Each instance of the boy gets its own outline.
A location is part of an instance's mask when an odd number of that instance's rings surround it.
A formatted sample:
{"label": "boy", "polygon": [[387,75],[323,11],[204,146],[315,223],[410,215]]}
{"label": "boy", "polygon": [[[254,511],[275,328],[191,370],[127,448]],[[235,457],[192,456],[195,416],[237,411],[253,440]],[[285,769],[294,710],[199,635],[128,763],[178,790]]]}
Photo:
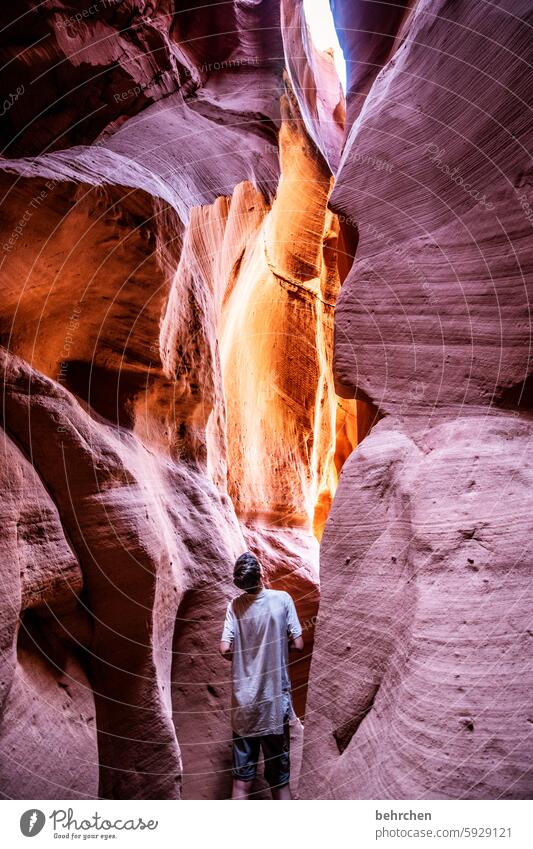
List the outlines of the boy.
{"label": "boy", "polygon": [[243,593],[228,604],[220,647],[223,657],[232,661],[233,799],[247,799],[256,773],[260,747],[264,753],[265,777],[269,784],[274,799],[292,799],[289,785],[290,773],[290,751],[289,720],[294,718],[288,669],[288,653],[289,647],[301,652],[304,647],[301,628],[292,598],[287,592],[264,589],[260,564],[253,554],[246,552],[237,559],[234,569],[234,583]]}

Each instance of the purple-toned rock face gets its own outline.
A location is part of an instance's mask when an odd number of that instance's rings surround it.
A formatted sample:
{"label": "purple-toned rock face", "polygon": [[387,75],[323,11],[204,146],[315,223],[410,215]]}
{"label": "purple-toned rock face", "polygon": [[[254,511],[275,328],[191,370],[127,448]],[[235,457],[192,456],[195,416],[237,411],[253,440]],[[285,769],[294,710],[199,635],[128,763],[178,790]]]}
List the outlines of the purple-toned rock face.
{"label": "purple-toned rock face", "polygon": [[[523,115],[531,82],[526,60],[529,43],[526,23],[500,9],[451,7],[423,3],[417,7],[402,45],[377,79],[345,146],[331,205],[341,215],[351,219],[360,231],[357,258],[337,306],[335,368],[337,382],[362,393],[386,413],[422,411],[460,414],[463,406],[530,408],[532,399],[528,380],[530,364],[530,322],[527,285],[531,269],[531,223],[527,202],[531,178],[529,126]],[[519,58],[508,62],[510,49]],[[526,2],[521,13],[532,10]]]}
{"label": "purple-toned rock face", "polygon": [[[321,546],[321,599],[306,716],[301,792],[304,797],[363,798],[509,798],[531,796],[531,650],[532,418],[530,308],[533,241],[530,98],[532,4],[487,7],[483,4],[423,2],[414,7],[400,45],[374,82],[345,143],[331,204],[342,222],[358,230],[358,249],[336,307],[334,370],[339,393],[372,401],[383,418],[345,464]],[[352,4],[335,3],[339,24],[346,27]]]}
{"label": "purple-toned rock face", "polygon": [[55,4],[25,1],[0,10],[3,120],[0,331],[2,386],[0,677],[0,793],[13,798],[225,798],[231,785],[230,671],[217,648],[236,557],[248,548],[259,556],[267,585],[291,592],[304,627],[305,655],[290,666],[298,717],[293,729],[293,791],[307,798],[490,798],[531,796],[529,641],[531,501],[530,291],[533,213],[528,112],[531,6],[432,2],[332,2],[348,66],[346,104],[330,56],[312,45],[300,0],[232,0],[224,5],[170,0]]}

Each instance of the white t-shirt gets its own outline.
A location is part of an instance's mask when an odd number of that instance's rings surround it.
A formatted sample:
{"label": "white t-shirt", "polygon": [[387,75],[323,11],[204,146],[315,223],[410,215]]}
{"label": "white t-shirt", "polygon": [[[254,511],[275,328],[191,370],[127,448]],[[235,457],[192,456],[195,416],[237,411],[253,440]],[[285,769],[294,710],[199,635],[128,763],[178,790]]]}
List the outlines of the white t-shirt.
{"label": "white t-shirt", "polygon": [[233,680],[232,701],[232,725],[234,732],[240,736],[256,736],[270,734],[282,734],[285,719],[294,718],[288,669],[288,640],[301,636],[302,631],[292,598],[287,592],[263,589],[257,594],[244,593],[228,603],[222,636],[222,640],[232,644],[232,676]]}

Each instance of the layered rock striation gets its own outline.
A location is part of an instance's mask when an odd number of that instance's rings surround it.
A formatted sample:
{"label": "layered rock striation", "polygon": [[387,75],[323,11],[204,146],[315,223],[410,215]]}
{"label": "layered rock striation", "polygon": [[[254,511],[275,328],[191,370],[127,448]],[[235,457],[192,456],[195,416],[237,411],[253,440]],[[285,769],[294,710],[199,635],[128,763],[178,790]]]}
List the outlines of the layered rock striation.
{"label": "layered rock striation", "polygon": [[[372,402],[382,418],[345,464],[321,545],[321,598],[306,715],[301,794],[311,798],[522,798],[531,796],[531,596],[532,434],[530,297],[533,250],[531,214],[530,49],[531,5],[420,2],[411,10],[391,57],[375,79],[362,106],[355,92],[348,93],[347,113],[352,121],[330,203],[341,221],[357,229],[358,249],[336,307],[334,369],[338,393]],[[334,3],[341,41],[366,38],[354,22],[367,4]],[[386,54],[391,44],[389,18],[380,47],[374,34],[358,56]]]}

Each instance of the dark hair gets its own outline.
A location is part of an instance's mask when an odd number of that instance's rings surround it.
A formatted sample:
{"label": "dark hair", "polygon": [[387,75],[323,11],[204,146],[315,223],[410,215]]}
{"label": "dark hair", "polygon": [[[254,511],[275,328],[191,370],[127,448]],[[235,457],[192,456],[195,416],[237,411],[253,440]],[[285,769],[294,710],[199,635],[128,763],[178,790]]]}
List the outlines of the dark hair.
{"label": "dark hair", "polygon": [[250,593],[256,592],[261,586],[261,567],[256,557],[250,552],[244,552],[235,562],[233,577],[234,583],[238,588]]}

